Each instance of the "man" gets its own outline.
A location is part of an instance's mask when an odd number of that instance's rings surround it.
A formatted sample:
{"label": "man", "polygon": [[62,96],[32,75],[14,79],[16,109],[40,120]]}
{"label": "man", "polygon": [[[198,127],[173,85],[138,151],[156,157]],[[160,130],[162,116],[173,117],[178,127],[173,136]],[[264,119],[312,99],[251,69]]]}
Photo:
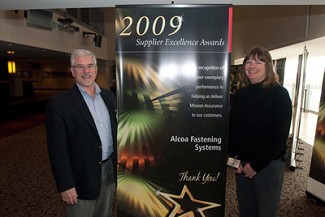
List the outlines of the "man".
{"label": "man", "polygon": [[47,106],[45,123],[50,161],[57,188],[65,205],[68,217],[106,217],[111,216],[112,205],[116,189],[116,132],[117,128],[116,117],[116,107],[115,96],[111,91],[99,87],[95,81],[97,74],[97,63],[95,55],[90,51],[82,49],[78,49],[72,52],[70,61],[72,74],[75,79],[75,84],[72,88],[62,92],[57,95],[50,98]]}

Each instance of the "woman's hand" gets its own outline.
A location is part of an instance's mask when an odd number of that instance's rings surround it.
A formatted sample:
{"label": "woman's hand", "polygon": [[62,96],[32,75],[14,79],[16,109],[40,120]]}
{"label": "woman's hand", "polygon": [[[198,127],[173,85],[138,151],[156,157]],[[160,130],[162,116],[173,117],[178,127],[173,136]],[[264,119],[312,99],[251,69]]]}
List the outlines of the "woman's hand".
{"label": "woman's hand", "polygon": [[243,167],[241,163],[240,163],[238,167],[235,171],[236,174],[241,174],[243,171]]}
{"label": "woman's hand", "polygon": [[244,167],[242,167],[242,171],[245,175],[245,177],[249,178],[253,178],[256,174],[257,172],[254,170],[252,168],[250,164],[251,163],[246,163]]}

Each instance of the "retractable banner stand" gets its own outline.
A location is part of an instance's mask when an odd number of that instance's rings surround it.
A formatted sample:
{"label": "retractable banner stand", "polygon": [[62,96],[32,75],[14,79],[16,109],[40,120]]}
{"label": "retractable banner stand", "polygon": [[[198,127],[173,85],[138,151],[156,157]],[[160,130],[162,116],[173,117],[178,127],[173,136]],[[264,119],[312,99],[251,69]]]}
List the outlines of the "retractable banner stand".
{"label": "retractable banner stand", "polygon": [[322,90],[320,102],[316,130],[314,143],[310,168],[309,179],[308,177],[307,193],[309,193],[321,200],[325,202],[325,74],[324,72]]}
{"label": "retractable banner stand", "polygon": [[228,135],[229,65],[230,61],[232,20],[232,7],[228,5],[160,5],[142,6],[116,6],[116,13],[117,58],[118,98],[118,176],[117,199],[117,217],[164,217],[168,216],[195,217],[201,216],[212,217],[224,216],[225,200],[226,166]]}

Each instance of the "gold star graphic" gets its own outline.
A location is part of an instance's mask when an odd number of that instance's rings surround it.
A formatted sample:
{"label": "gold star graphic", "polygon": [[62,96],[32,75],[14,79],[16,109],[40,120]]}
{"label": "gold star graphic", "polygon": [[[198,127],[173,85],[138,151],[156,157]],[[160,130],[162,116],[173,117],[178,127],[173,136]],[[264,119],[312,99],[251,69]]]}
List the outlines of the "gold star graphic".
{"label": "gold star graphic", "polygon": [[[192,217],[197,216],[194,214],[200,214],[201,217],[205,217],[204,211],[210,209],[221,206],[222,205],[206,201],[195,199],[186,185],[184,185],[182,191],[180,195],[176,195],[165,193],[159,192],[160,195],[164,197],[171,206],[174,206],[173,210],[172,210],[168,216],[171,217],[177,217],[175,216],[182,217]],[[187,196],[188,197],[192,204],[191,209],[187,208],[181,206],[180,202],[185,201]],[[196,204],[197,204],[201,206],[200,208],[194,208],[192,207]]]}

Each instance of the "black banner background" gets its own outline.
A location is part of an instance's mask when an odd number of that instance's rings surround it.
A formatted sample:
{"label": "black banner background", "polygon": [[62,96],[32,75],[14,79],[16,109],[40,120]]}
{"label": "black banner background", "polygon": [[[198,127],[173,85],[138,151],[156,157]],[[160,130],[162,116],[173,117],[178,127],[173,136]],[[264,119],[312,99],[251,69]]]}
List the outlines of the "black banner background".
{"label": "black banner background", "polygon": [[119,118],[118,139],[118,172],[117,212],[120,217],[135,216],[224,216],[227,143],[228,137],[229,68],[231,45],[232,8],[228,5],[161,5],[143,6],[116,6],[117,60]]}

